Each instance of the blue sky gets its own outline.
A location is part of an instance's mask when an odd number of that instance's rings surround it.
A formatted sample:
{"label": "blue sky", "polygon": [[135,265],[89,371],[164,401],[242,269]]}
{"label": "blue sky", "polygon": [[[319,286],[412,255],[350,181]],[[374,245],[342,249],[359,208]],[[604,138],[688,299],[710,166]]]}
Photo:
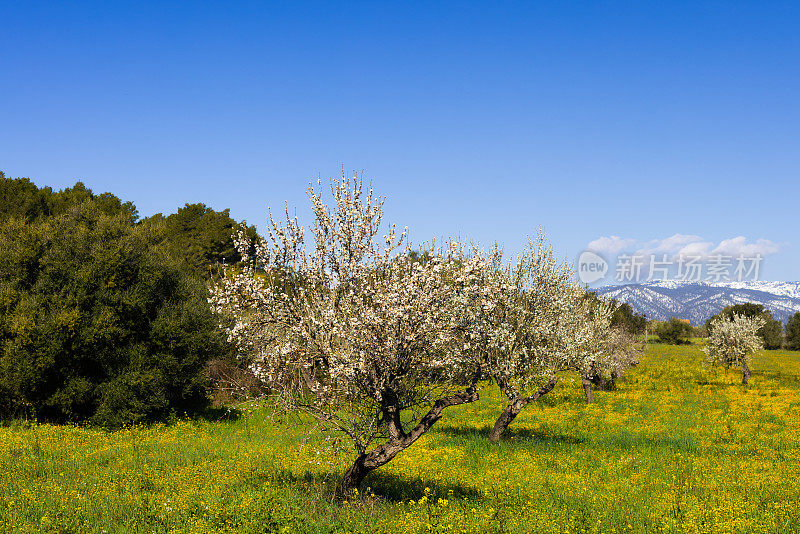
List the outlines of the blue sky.
{"label": "blue sky", "polygon": [[615,236],[633,251],[675,236],[694,236],[710,249],[744,236],[747,246],[768,242],[762,279],[800,280],[797,213],[800,196],[800,4],[760,2],[551,2],[487,4],[457,3],[282,3],[255,2],[129,3],[53,3],[1,1],[0,168],[10,176],[28,176],[38,184],[62,188],[80,179],[97,191],[110,191],[136,203],[142,215],[174,211],[186,202],[202,202],[262,225],[267,205],[296,204],[306,216],[304,189],[310,178],[336,176],[341,167],[362,172],[387,199],[387,219],[409,228],[417,241],[443,235],[460,235],[488,243],[499,239],[512,252],[541,225],[560,254],[574,259],[590,243]]}

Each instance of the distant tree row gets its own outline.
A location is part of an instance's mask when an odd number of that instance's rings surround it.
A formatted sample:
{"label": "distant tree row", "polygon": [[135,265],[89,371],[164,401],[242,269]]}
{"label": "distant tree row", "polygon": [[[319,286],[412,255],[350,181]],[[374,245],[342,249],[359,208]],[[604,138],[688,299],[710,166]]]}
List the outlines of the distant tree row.
{"label": "distant tree row", "polygon": [[[231,236],[237,224],[226,210],[218,212],[201,204],[187,205],[174,214],[155,216],[140,220],[135,206],[109,193],[96,194],[81,183],[60,191],[38,187],[26,178],[8,179],[0,172],[0,295],[0,417],[30,416],[49,421],[89,421],[110,426],[164,418],[171,413],[192,413],[203,409],[208,401],[205,368],[210,359],[231,358],[232,351],[207,304],[207,282],[217,261],[239,261]],[[245,234],[256,234],[251,226]]]}
{"label": "distant tree row", "polygon": [[749,318],[761,318],[760,326],[757,333],[765,350],[775,350],[784,347],[791,350],[800,350],[800,312],[795,314],[788,322],[784,334],[784,325],[773,317],[772,313],[761,304],[749,303],[743,303],[725,307],[718,313],[709,318],[703,326],[693,327],[689,321],[674,317],[667,321],[652,321],[650,325],[652,330],[658,337],[660,342],[672,344],[683,344],[688,343],[691,337],[706,337],[710,335],[711,326],[717,319],[724,319],[730,321],[737,315]]}
{"label": "distant tree row", "polygon": [[[120,216],[132,225],[147,226],[154,240],[165,246],[179,261],[182,267],[205,278],[210,278],[213,268],[224,262],[237,263],[242,259],[233,243],[232,235],[240,223],[231,218],[229,210],[216,211],[202,203],[186,204],[175,213],[166,215],[160,213],[140,220],[137,208],[132,202],[124,202],[112,193],[95,194],[80,181],[72,187],[56,191],[49,187],[39,188],[27,178],[10,179],[0,170],[0,221],[11,219],[31,223],[66,214],[77,206],[88,202],[100,214]],[[249,226],[246,232],[249,239],[254,243],[256,232],[255,226]]]}

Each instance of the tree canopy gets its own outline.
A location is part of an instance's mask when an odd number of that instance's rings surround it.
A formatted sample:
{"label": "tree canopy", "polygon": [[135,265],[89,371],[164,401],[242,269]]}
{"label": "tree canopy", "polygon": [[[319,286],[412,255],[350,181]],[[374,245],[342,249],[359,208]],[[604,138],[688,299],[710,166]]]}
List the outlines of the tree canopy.
{"label": "tree canopy", "polygon": [[8,179],[0,170],[0,220],[5,220],[9,218],[18,218],[26,222],[31,222],[66,213],[73,207],[90,201],[96,210],[107,215],[124,215],[126,220],[132,223],[138,221],[138,212],[133,203],[123,201],[111,193],[95,194],[79,180],[73,187],[54,192],[50,187],[39,188],[27,178]]}
{"label": "tree canopy", "polygon": [[[157,214],[142,221],[150,225],[162,233],[164,243],[186,268],[206,279],[211,277],[217,267],[223,263],[234,264],[240,262],[242,257],[234,245],[232,237],[241,224],[231,217],[229,209],[216,211],[202,203],[187,204],[167,216]],[[245,232],[249,243],[255,243],[256,233],[255,227],[249,225]],[[253,251],[252,246],[248,252],[252,255]]]}
{"label": "tree canopy", "polygon": [[36,186],[26,179],[14,179],[0,178],[0,245],[5,249],[0,261],[0,416],[28,414],[48,421],[89,421],[110,426],[163,418],[172,413],[197,412],[207,404],[205,366],[211,358],[223,357],[231,351],[207,303],[208,291],[205,285],[166,242],[163,227],[139,221],[135,206],[110,194],[95,194],[81,183],[58,192]]}

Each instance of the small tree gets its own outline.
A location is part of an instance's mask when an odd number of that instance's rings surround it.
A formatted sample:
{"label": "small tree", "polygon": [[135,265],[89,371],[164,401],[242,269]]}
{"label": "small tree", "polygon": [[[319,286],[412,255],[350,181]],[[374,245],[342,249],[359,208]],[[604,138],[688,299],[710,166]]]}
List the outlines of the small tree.
{"label": "small tree", "polygon": [[689,338],[693,332],[693,327],[689,321],[680,319],[673,316],[669,321],[662,323],[657,326],[655,331],[658,336],[659,340],[663,343],[680,345],[689,343]]}
{"label": "small tree", "polygon": [[638,365],[642,349],[637,346],[635,338],[626,328],[619,326],[612,326],[608,332],[607,347],[601,358],[595,364],[595,373],[591,380],[593,386],[597,389],[603,391],[616,391],[617,381],[627,369]]}
{"label": "small tree", "polygon": [[254,259],[247,254],[248,243],[243,229],[236,243],[245,265],[228,271],[222,283],[213,290],[212,306],[235,320],[227,331],[242,351],[254,359],[254,371],[275,393],[278,406],[312,415],[333,440],[343,437],[352,442],[356,457],[337,487],[337,499],[345,499],[371,471],[385,464],[416,441],[439,420],[445,408],[478,400],[477,373],[460,357],[464,339],[472,337],[468,331],[487,304],[478,283],[486,266],[480,256],[464,254],[457,244],[443,249],[424,247],[414,255],[403,231],[398,237],[391,225],[379,245],[377,237],[381,224],[383,199],[374,197],[371,189],[366,193],[360,180],[343,177],[331,185],[333,204],[328,206],[311,185],[308,191],[315,217],[312,251],[305,251],[303,228],[287,212],[285,223],[278,224],[270,215],[269,238],[258,243]]}
{"label": "small tree", "polygon": [[465,348],[485,375],[496,383],[508,400],[507,405],[496,421],[489,437],[496,442],[524,407],[552,390],[556,383],[555,372],[566,364],[563,360],[562,340],[557,336],[558,324],[582,297],[582,291],[571,281],[574,273],[568,264],[558,262],[543,235],[533,238],[514,264],[502,264],[497,246],[491,256],[492,269],[487,270],[481,284],[485,289],[486,299],[492,304],[477,319],[474,329],[475,339],[466,341]]}
{"label": "small tree", "polygon": [[633,338],[622,329],[611,326],[615,304],[600,300],[574,283],[574,272],[569,264],[557,261],[543,234],[529,241],[528,246],[513,265],[500,265],[498,251],[492,255],[492,268],[483,284],[492,303],[491,312],[481,317],[477,330],[483,333],[483,338],[471,348],[478,360],[477,364],[499,387],[509,401],[496,421],[490,434],[490,441],[498,441],[511,423],[526,406],[550,392],[557,383],[556,372],[563,370],[575,370],[588,385],[587,400],[592,402],[591,383],[603,380],[605,384],[611,383],[636,359],[633,347]]}
{"label": "small tree", "polygon": [[594,403],[593,385],[607,390],[616,388],[616,381],[626,369],[638,363],[638,354],[633,337],[623,328],[612,325],[615,303],[597,299],[587,295],[580,304],[570,311],[561,324],[562,336],[566,343],[566,352],[564,359],[567,363],[567,369],[577,372],[583,386],[587,403]]}
{"label": "small tree", "polygon": [[765,325],[765,320],[759,316],[748,317],[734,313],[731,319],[721,317],[713,320],[710,324],[708,346],[704,349],[708,356],[708,361],[711,365],[742,366],[742,384],[747,385],[749,381],[751,369],[751,355],[763,349],[763,341],[758,332]]}
{"label": "small tree", "polygon": [[762,339],[765,349],[770,350],[780,349],[783,345],[784,339],[783,324],[774,318],[771,312],[763,305],[748,302],[724,307],[718,314],[713,316],[706,322],[707,327],[712,320],[718,317],[724,317],[730,320],[734,314],[738,314],[748,317],[758,316],[764,318],[764,326],[762,326],[758,333]]}
{"label": "small tree", "polygon": [[787,348],[791,350],[800,350],[800,312],[796,312],[788,321],[786,327],[786,340]]}

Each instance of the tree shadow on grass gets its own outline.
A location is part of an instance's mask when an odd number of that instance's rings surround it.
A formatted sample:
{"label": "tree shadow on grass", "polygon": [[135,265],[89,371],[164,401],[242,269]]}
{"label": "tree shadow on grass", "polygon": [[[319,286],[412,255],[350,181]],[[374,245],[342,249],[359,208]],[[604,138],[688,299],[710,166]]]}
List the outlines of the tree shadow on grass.
{"label": "tree shadow on grass", "polygon": [[[475,488],[459,484],[454,484],[438,481],[424,481],[418,478],[412,479],[403,477],[379,468],[368,475],[361,485],[361,495],[365,498],[370,498],[370,494],[389,502],[399,502],[411,500],[418,500],[427,494],[430,499],[449,498],[477,500],[483,497],[482,493]],[[270,472],[264,471],[251,473],[247,484],[257,486],[267,483],[291,486],[297,489],[301,488],[319,495],[323,500],[332,501],[341,473],[314,473],[306,472],[299,476],[285,469],[277,469]]]}
{"label": "tree shadow on grass", "polygon": [[673,451],[688,452],[693,452],[697,449],[692,435],[679,435],[675,436],[661,435],[643,435],[626,431],[622,431],[614,434],[602,437],[597,442],[598,447],[608,447],[625,451],[634,450],[643,448],[650,449],[661,449]]}
{"label": "tree shadow on grass", "polygon": [[796,386],[799,381],[800,383],[800,375],[793,373],[780,370],[755,370],[751,371],[751,383],[756,384],[760,384],[759,379],[771,380],[776,382],[778,386],[787,387]]}
{"label": "tree shadow on grass", "polygon": [[369,487],[374,494],[388,501],[397,502],[412,500],[418,500],[426,494],[427,487],[429,499],[446,498],[477,500],[483,498],[483,493],[473,487],[439,481],[424,481],[418,478],[410,479],[377,469],[367,477],[362,485],[364,488]]}
{"label": "tree shadow on grass", "polygon": [[227,407],[211,406],[206,408],[195,417],[198,419],[210,422],[228,422],[235,421],[241,418],[243,414],[240,410],[232,407]]}
{"label": "tree shadow on grass", "polygon": [[[533,442],[545,444],[562,445],[573,445],[585,443],[587,439],[583,437],[561,434],[552,434],[539,430],[527,428],[514,428],[513,425],[502,434],[501,441],[508,443],[523,442]],[[489,425],[485,425],[481,427],[443,426],[435,429],[435,432],[453,437],[462,438],[472,438],[489,442],[489,435],[492,429]]]}

